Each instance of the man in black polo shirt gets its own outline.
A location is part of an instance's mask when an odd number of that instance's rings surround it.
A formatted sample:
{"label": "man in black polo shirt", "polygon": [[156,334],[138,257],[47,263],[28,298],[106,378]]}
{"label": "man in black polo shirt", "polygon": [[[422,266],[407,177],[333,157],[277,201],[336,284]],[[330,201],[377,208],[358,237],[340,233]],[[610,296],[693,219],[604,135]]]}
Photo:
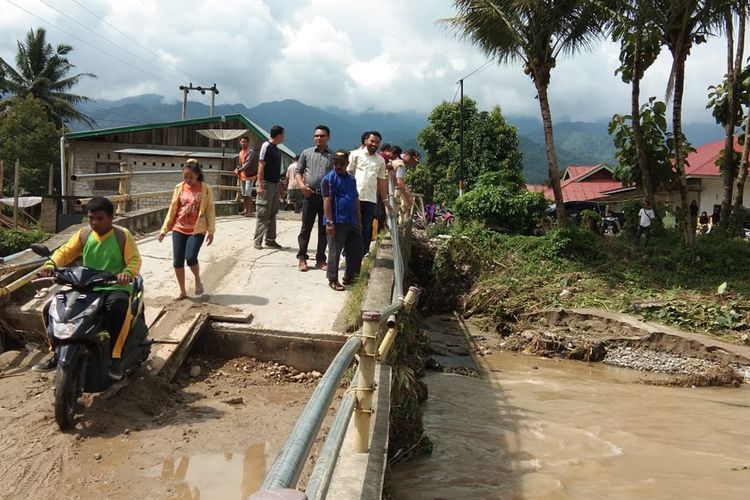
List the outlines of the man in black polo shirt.
{"label": "man in black polo shirt", "polygon": [[270,139],[262,144],[259,155],[258,172],[256,192],[257,221],[254,242],[255,249],[262,249],[264,237],[266,246],[270,248],[281,249],[281,245],[276,242],[276,216],[280,207],[278,185],[281,178],[281,153],[277,146],[284,141],[284,128],[275,124],[270,131]]}
{"label": "man in black polo shirt", "polygon": [[323,222],[323,199],[321,195],[321,182],[323,178],[332,168],[332,153],[328,147],[330,136],[330,129],[324,125],[318,125],[314,131],[314,147],[308,148],[301,153],[295,172],[295,177],[304,197],[302,207],[302,227],[298,237],[299,251],[297,255],[298,261],[298,269],[304,272],[308,270],[307,262],[309,258],[307,251],[311,232],[317,218],[318,224],[316,258],[316,268],[326,270],[326,253],[327,239],[325,226]]}

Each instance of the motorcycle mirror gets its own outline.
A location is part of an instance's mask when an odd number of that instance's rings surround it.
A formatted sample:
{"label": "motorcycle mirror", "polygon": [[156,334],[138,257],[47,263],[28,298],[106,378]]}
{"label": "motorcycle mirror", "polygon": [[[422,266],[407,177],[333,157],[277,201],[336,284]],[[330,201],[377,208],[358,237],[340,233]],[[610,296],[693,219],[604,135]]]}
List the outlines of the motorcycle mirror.
{"label": "motorcycle mirror", "polygon": [[31,250],[38,255],[44,257],[48,257],[52,254],[51,253],[47,246],[40,244],[35,243],[31,245]]}

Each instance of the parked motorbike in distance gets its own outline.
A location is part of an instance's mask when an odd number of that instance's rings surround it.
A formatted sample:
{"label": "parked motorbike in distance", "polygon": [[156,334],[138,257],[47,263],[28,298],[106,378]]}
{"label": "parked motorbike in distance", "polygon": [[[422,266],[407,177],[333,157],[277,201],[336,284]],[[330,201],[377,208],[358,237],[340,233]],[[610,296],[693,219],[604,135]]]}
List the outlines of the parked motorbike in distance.
{"label": "parked motorbike in distance", "polygon": [[621,230],[619,220],[614,216],[603,216],[601,222],[601,227],[603,235],[610,235],[610,236],[618,234]]}
{"label": "parked motorbike in distance", "polygon": [[[51,280],[65,287],[50,300],[46,322],[48,335],[58,358],[55,380],[54,397],[55,419],[60,429],[64,431],[74,427],[77,400],[85,392],[101,392],[116,381],[110,377],[111,352],[110,335],[105,326],[104,292],[95,292],[94,288],[117,283],[116,276],[111,273],[80,266],[55,268],[53,276],[48,278],[38,278],[33,281]],[[125,376],[135,371],[149,356],[151,347],[144,315],[143,296],[143,280],[139,274],[132,283],[131,302],[132,319],[129,334],[122,351],[123,372]],[[49,258],[51,253],[47,246],[34,244],[31,249],[40,256]]]}

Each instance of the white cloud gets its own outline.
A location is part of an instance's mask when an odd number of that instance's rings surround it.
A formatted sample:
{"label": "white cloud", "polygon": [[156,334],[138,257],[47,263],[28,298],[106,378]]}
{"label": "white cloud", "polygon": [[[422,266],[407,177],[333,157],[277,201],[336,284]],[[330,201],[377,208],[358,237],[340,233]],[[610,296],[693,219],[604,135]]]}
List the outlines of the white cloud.
{"label": "white cloud", "polygon": [[[53,44],[70,43],[75,49],[70,58],[78,71],[96,73],[100,78],[83,82],[77,90],[90,97],[111,99],[147,92],[158,93],[173,101],[181,96],[177,87],[190,81],[197,85],[217,84],[220,90],[219,103],[241,102],[250,106],[264,101],[294,98],[314,106],[393,111],[413,109],[427,112],[439,102],[453,98],[457,80],[482,64],[487,59],[478,49],[457,39],[434,21],[452,15],[451,2],[428,0],[364,2],[344,2],[340,0],[206,0],[186,3],[173,0],[77,0],[128,36],[123,35],[70,0],[58,0],[50,4],[123,48],[116,47],[36,0],[12,0],[18,5],[69,32],[74,38],[7,3],[0,18],[0,57],[13,61],[17,44],[30,28],[44,25]],[[584,120],[603,119],[629,110],[629,89],[613,72],[619,64],[617,47],[603,42],[593,51],[560,60],[553,73],[550,91],[553,117]],[[490,66],[465,81],[465,92],[486,108],[498,104],[506,114],[540,116],[532,82],[522,72],[520,63]],[[688,61],[684,105],[685,121],[711,121],[710,113],[705,110],[706,86],[717,83],[724,73],[723,41],[716,39],[693,49]],[[665,52],[647,74],[641,95],[664,97],[671,60]]]}

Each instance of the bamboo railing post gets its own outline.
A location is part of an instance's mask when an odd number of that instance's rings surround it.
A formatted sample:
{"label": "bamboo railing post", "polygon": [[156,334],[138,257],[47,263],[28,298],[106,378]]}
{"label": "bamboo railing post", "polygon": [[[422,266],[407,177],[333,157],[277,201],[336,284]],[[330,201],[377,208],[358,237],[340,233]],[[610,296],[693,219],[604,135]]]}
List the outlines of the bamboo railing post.
{"label": "bamboo railing post", "polygon": [[4,196],[4,185],[5,165],[4,160],[0,160],[0,197]]}
{"label": "bamboo railing post", "polygon": [[17,159],[15,164],[14,173],[14,182],[13,191],[14,195],[13,214],[13,222],[14,228],[18,228],[19,197],[20,177],[20,161],[21,160]]}
{"label": "bamboo railing post", "polygon": [[[130,195],[130,177],[122,177],[119,179],[118,192],[119,195]],[[126,213],[125,205],[127,201],[120,199],[116,202],[116,216],[124,216]],[[130,173],[129,164],[126,162],[121,162],[119,166],[119,171],[122,173]]]}
{"label": "bamboo railing post", "polygon": [[48,164],[48,195],[51,195],[50,196],[54,194],[54,167],[52,164]]}
{"label": "bamboo railing post", "polygon": [[373,394],[375,389],[374,379],[375,373],[375,359],[377,347],[377,337],[381,315],[378,311],[364,311],[362,315],[363,324],[362,331],[362,346],[359,352],[359,376],[357,384],[356,397],[357,402],[354,419],[355,432],[354,447],[356,452],[366,453],[369,449]]}

